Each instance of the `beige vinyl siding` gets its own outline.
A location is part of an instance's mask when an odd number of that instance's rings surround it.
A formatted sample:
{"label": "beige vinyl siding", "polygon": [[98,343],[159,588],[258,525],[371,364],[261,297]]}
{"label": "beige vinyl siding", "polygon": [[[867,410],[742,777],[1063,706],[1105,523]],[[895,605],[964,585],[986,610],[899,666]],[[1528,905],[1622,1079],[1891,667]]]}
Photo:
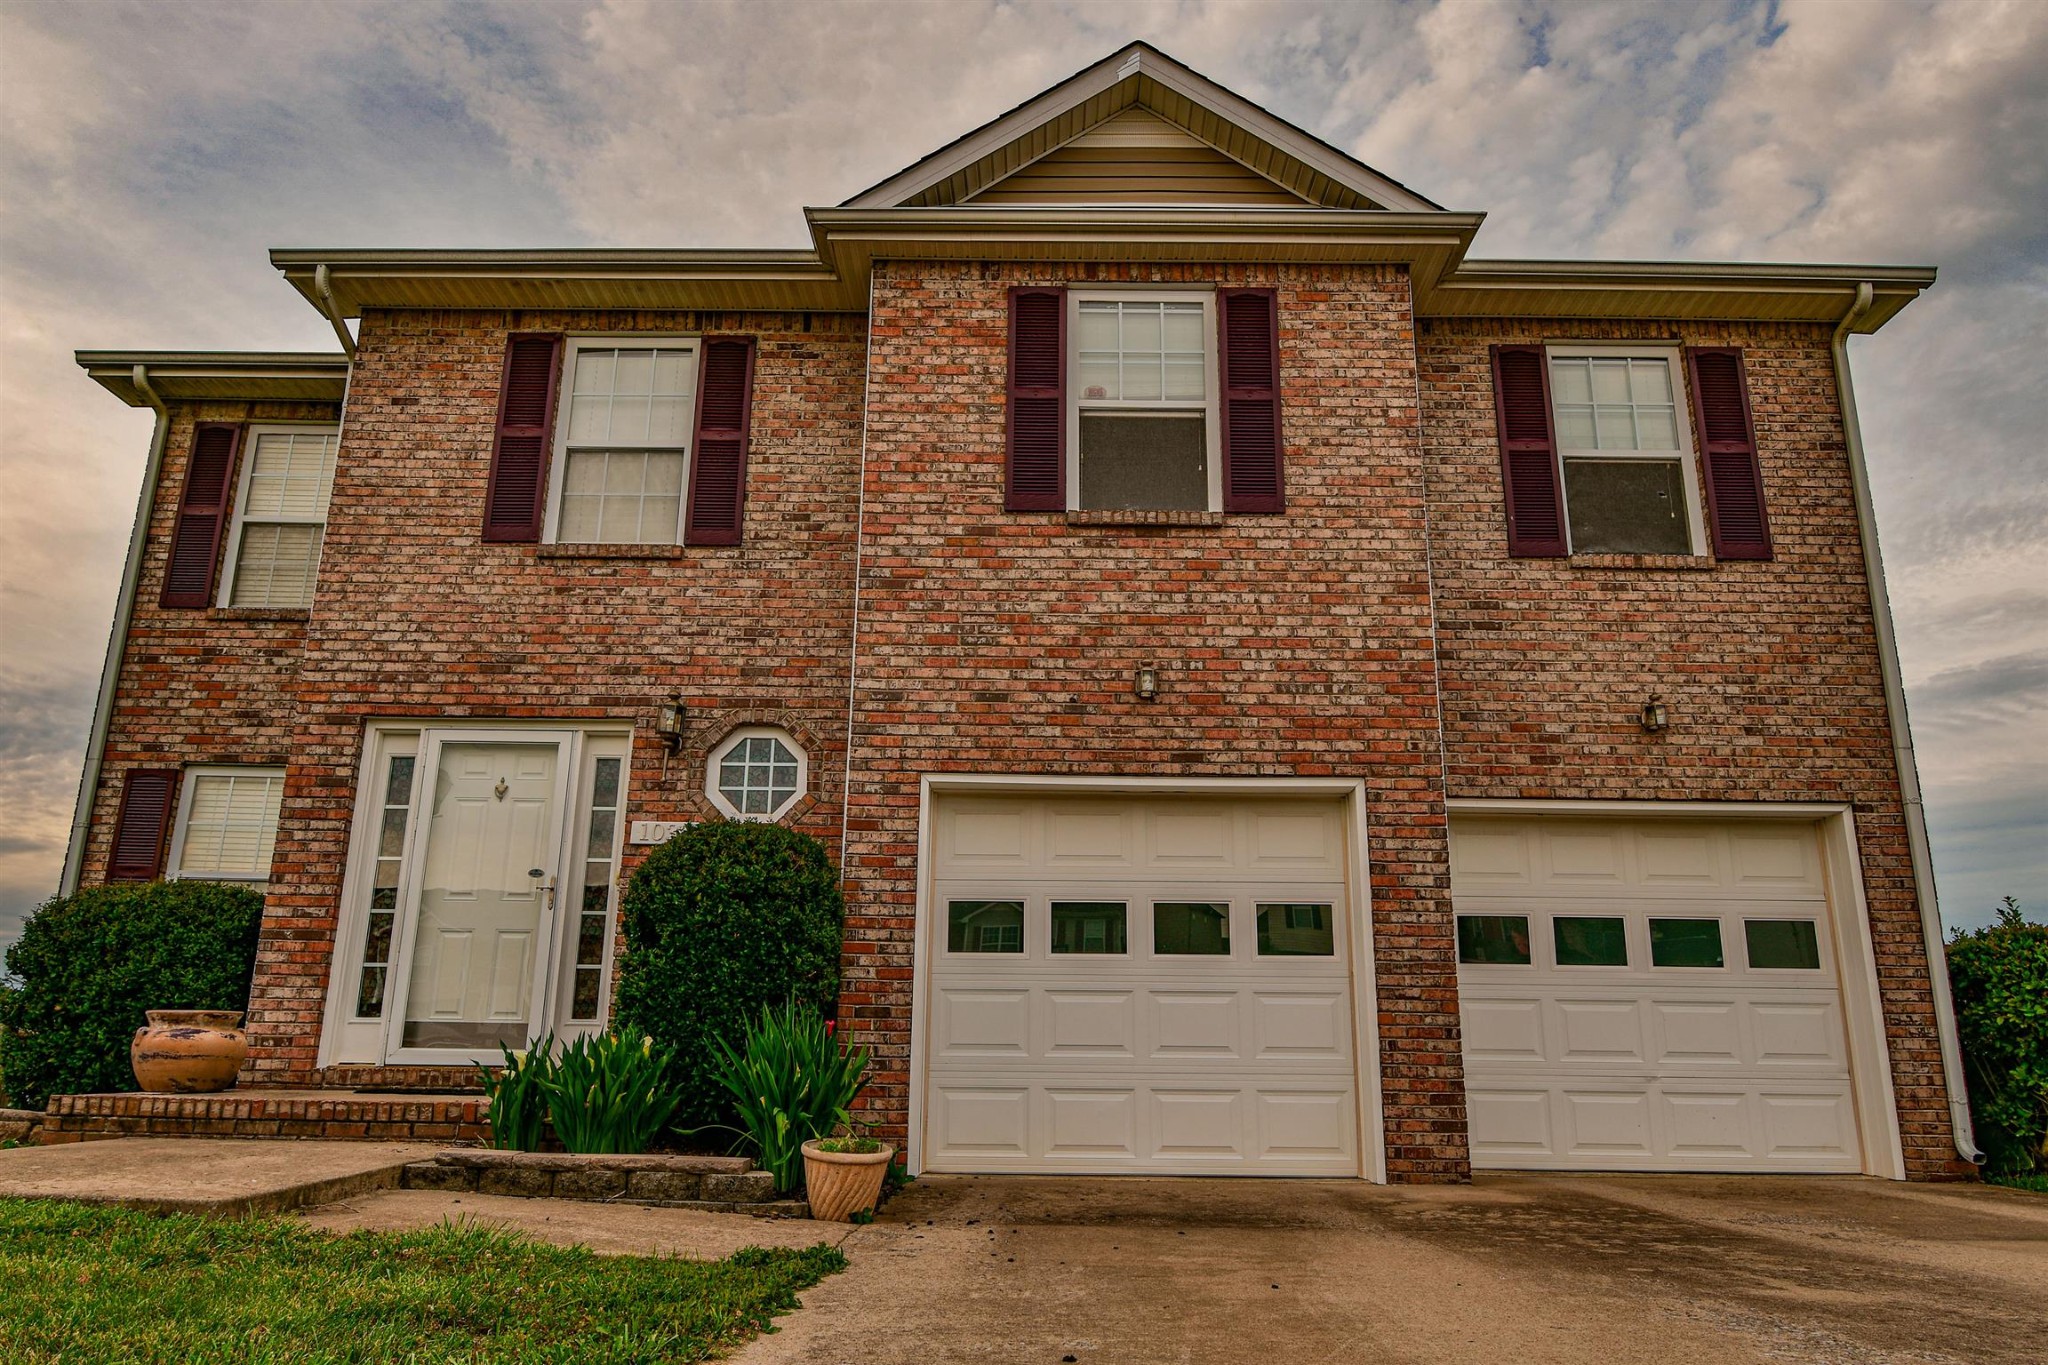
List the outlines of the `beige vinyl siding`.
{"label": "beige vinyl siding", "polygon": [[1146,110],[1129,109],[972,196],[973,204],[1180,204],[1231,207],[1313,207],[1312,203]]}

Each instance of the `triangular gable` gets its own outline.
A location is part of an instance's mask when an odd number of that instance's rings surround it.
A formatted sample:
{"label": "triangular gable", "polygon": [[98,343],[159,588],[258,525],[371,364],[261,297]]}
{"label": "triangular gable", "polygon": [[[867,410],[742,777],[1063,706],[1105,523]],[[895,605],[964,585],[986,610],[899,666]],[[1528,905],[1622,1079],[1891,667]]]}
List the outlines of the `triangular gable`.
{"label": "triangular gable", "polygon": [[970,204],[1125,205],[1198,205],[1232,207],[1322,207],[1226,155],[1149,110],[1135,106],[1115,115],[968,198]]}
{"label": "triangular gable", "polygon": [[[1308,207],[1426,212],[1441,207],[1144,44],[1137,42],[847,201],[846,208],[916,208],[1004,202],[987,195],[992,186],[1065,151],[1078,139],[1128,111],[1139,110],[1191,137],[1194,141],[1284,191],[1282,202]],[[1113,201],[1034,199],[1035,203],[1076,203]],[[1112,202],[1187,202],[1123,199]]]}

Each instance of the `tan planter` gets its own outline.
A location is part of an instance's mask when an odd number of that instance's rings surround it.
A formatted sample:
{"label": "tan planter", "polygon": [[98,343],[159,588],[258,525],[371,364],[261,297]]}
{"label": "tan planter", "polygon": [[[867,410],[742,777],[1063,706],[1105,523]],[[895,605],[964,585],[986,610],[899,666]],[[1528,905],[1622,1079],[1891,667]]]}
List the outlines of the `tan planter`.
{"label": "tan planter", "polygon": [[148,1025],[137,1031],[131,1045],[131,1064],[140,1089],[154,1093],[201,1093],[222,1091],[232,1087],[249,1048],[247,1035],[240,1026],[244,1016],[242,1011],[156,1010],[147,1012]]}
{"label": "tan planter", "polygon": [[877,1205],[888,1165],[893,1159],[896,1149],[886,1144],[874,1153],[840,1153],[820,1151],[815,1140],[803,1143],[807,1199],[813,1220],[847,1222],[858,1212],[872,1212]]}

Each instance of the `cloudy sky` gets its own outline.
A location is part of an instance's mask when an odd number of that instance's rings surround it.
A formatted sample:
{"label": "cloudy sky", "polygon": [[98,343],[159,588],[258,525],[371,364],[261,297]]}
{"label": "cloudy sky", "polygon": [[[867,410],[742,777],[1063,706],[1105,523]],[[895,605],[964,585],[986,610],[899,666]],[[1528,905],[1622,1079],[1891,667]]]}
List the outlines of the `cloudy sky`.
{"label": "cloudy sky", "polygon": [[0,943],[56,882],[150,424],[86,380],[69,358],[76,347],[332,349],[332,333],[266,264],[270,246],[806,246],[799,207],[835,203],[1134,38],[1142,38],[1450,207],[1489,212],[1474,255],[1914,263],[1941,267],[1938,288],[1853,351],[1947,920],[1974,925],[2003,894],[2048,910],[2048,375],[2042,362],[2048,292],[2048,7],[2035,0],[1630,3],[1450,0],[1433,3],[660,3],[29,3],[0,0],[0,812]]}

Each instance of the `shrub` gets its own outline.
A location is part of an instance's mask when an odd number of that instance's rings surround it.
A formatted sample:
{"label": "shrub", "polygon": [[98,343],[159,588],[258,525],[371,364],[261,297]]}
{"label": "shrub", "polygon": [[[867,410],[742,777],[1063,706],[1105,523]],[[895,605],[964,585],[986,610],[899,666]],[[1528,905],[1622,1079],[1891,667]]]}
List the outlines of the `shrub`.
{"label": "shrub", "polygon": [[625,939],[614,1018],[625,1037],[650,1036],[657,1047],[671,1050],[670,1076],[682,1099],[677,1121],[692,1127],[732,1122],[733,1110],[714,1072],[717,1040],[738,1039],[766,1006],[792,1001],[829,1013],[836,1003],[843,903],[835,872],[817,840],[779,825],[747,822],[707,822],[685,829],[652,851],[632,876],[622,904]]}
{"label": "shrub", "polygon": [[2007,897],[1993,926],[1967,933],[1957,931],[1947,947],[1947,960],[1977,1140],[1987,1156],[1987,1169],[1994,1174],[2016,1174],[2048,1170],[2048,926],[2026,922],[2015,899]]}
{"label": "shrub", "polygon": [[793,1191],[802,1183],[802,1143],[831,1134],[835,1128],[851,1122],[851,1107],[865,1083],[868,1059],[864,1050],[843,1048],[832,1028],[814,1009],[791,1000],[778,1007],[765,1007],[758,1022],[747,1029],[743,1047],[735,1048],[724,1038],[717,1039],[719,1081],[734,1098],[745,1145],[753,1147],[761,1167],[774,1175],[778,1192]]}
{"label": "shrub", "polygon": [[569,1153],[636,1154],[645,1152],[668,1125],[682,1098],[665,1077],[671,1060],[667,1049],[657,1049],[650,1037],[629,1040],[613,1034],[578,1039],[562,1049],[546,1090],[548,1109],[556,1135]]}
{"label": "shrub", "polygon": [[5,959],[8,971],[21,985],[0,1004],[0,1065],[15,1104],[41,1109],[52,1094],[133,1090],[128,1047],[149,1009],[246,1009],[263,904],[262,895],[246,887],[199,880],[95,886],[46,902],[33,913]]}

